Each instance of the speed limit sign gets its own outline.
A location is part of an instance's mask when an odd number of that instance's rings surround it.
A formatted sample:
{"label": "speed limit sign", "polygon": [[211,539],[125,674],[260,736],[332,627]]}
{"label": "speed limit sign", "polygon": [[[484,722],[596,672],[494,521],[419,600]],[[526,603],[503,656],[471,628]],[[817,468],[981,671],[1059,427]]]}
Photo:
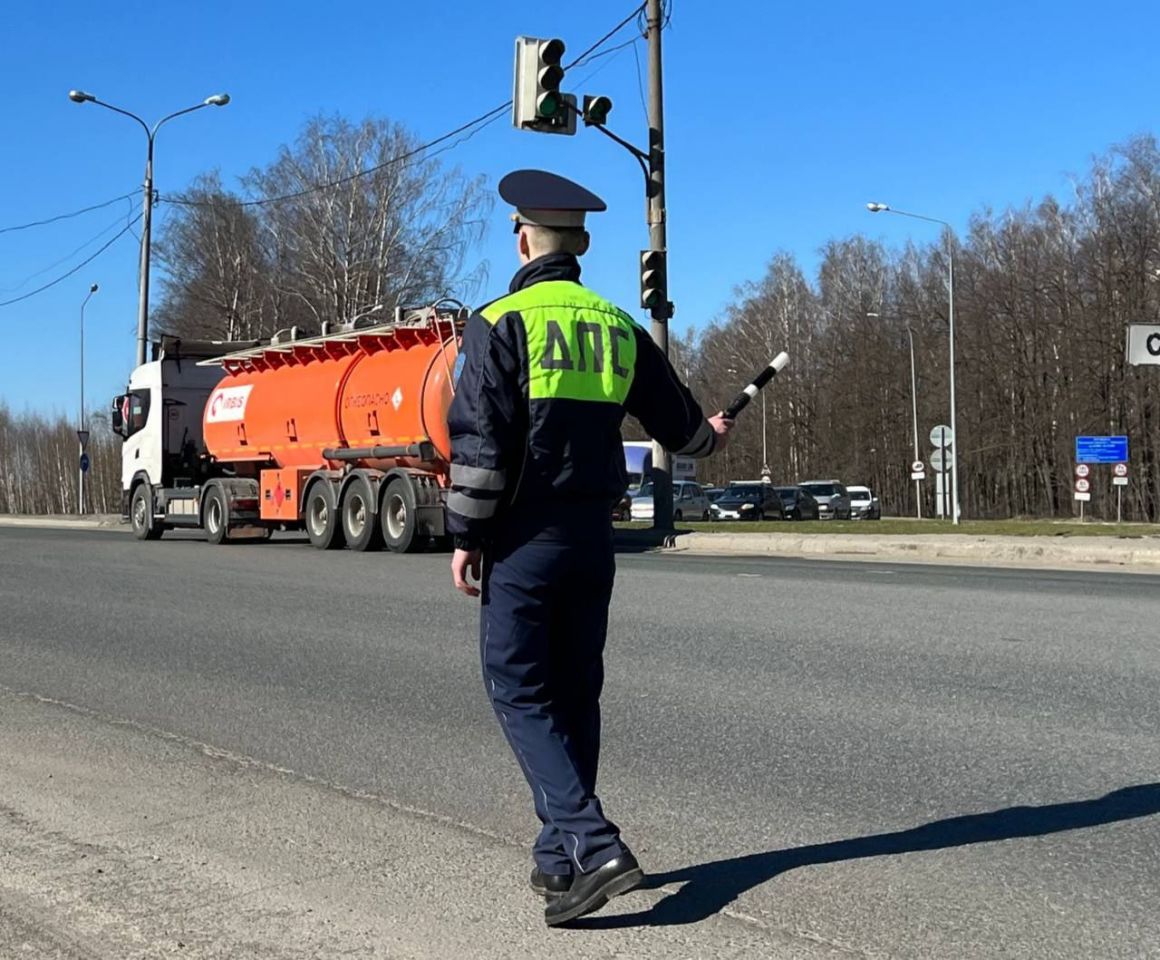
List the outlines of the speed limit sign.
{"label": "speed limit sign", "polygon": [[1078,463],[1075,468],[1075,475],[1079,478],[1087,478],[1090,473],[1090,466],[1085,463]]}
{"label": "speed limit sign", "polygon": [[1113,470],[1115,477],[1126,477],[1128,474],[1128,465],[1125,463],[1115,463]]}
{"label": "speed limit sign", "polygon": [[1076,479],[1075,484],[1075,491],[1079,493],[1086,493],[1090,492],[1090,480],[1081,477]]}

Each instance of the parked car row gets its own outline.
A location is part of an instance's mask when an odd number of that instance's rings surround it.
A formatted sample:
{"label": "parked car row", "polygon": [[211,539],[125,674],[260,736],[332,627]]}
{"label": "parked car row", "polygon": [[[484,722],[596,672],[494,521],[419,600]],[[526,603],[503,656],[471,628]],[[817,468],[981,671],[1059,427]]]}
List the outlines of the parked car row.
{"label": "parked car row", "polygon": [[[701,520],[727,521],[861,519],[882,519],[879,499],[866,486],[847,486],[837,480],[812,480],[789,486],[777,486],[765,481],[733,481],[727,486],[706,488],[693,481],[673,481],[673,518],[678,521]],[[652,482],[645,482],[637,491],[631,491],[613,509],[612,520],[651,521],[654,515],[653,488]]]}

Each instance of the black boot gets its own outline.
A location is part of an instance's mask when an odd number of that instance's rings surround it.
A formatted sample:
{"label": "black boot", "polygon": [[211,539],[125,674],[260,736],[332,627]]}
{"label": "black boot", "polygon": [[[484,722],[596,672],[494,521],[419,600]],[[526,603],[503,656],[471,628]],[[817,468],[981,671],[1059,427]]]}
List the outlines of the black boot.
{"label": "black boot", "polygon": [[593,871],[575,875],[568,891],[550,902],[545,911],[546,925],[553,926],[565,923],[598,909],[614,897],[632,890],[643,881],[644,874],[632,853],[627,851]]}
{"label": "black boot", "polygon": [[554,875],[545,873],[537,866],[532,872],[529,879],[529,884],[534,892],[550,900],[557,898],[568,891],[572,882],[572,877],[568,875]]}

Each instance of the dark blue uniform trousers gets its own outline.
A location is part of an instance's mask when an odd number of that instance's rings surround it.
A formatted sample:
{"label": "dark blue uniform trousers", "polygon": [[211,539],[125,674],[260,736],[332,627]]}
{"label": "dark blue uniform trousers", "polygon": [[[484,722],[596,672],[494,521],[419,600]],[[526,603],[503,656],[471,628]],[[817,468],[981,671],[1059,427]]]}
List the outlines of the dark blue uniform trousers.
{"label": "dark blue uniform trousers", "polygon": [[615,568],[611,536],[589,530],[586,537],[569,540],[506,538],[485,554],[481,625],[481,656],[485,686],[502,729],[532,789],[535,811],[544,826],[532,850],[536,863],[546,874],[563,875],[594,870],[625,851],[616,826],[604,815],[596,790],[601,728],[599,701],[603,680],[603,653]]}

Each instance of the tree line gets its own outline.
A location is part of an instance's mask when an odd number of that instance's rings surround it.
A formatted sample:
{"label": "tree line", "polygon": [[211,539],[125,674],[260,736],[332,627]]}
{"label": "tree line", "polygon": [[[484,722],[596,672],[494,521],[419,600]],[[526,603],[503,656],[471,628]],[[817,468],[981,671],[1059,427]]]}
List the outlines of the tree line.
{"label": "tree line", "polygon": [[[1074,442],[1076,435],[1128,434],[1131,476],[1124,497],[1125,519],[1160,520],[1160,369],[1125,363],[1127,324],[1156,321],[1160,313],[1160,153],[1155,138],[1146,135],[1123,143],[1094,161],[1067,204],[1049,195],[1036,204],[997,213],[985,208],[971,217],[967,236],[893,251],[861,235],[828,242],[812,282],[790,254],[774,254],[763,277],[740,286],[718,322],[679,343],[678,355],[698,393],[716,408],[724,404],[758,367],[782,348],[791,352],[791,366],[766,390],[768,463],[775,482],[827,476],[872,486],[888,513],[913,513],[910,337],[914,344],[921,457],[928,458],[930,428],[949,421],[947,256],[954,266],[958,443],[961,503],[966,517],[1070,516],[1079,509],[1073,498]],[[761,404],[754,403],[740,421],[729,453],[707,465],[705,479],[714,481],[761,475]],[[1116,515],[1110,467],[1095,467],[1091,510],[1101,517]],[[924,492],[930,511],[933,486],[929,467]]]}
{"label": "tree line", "polygon": [[[783,348],[792,355],[790,367],[766,390],[765,460],[776,483],[831,477],[872,486],[887,513],[913,513],[910,343],[915,351],[920,458],[929,456],[928,432],[948,419],[948,257],[954,259],[958,452],[962,504],[966,517],[1071,516],[1074,436],[1126,433],[1131,441],[1131,477],[1124,500],[1127,519],[1160,520],[1160,369],[1125,364],[1125,327],[1160,316],[1160,147],[1147,135],[1122,143],[1094,161],[1065,202],[1051,196],[1017,209],[975,212],[966,234],[894,250],[858,234],[826,243],[811,278],[790,253],[774,253],[763,276],[740,285],[715,323],[671,340],[674,364],[709,407],[721,408],[761,365]],[[389,312],[396,303],[430,302],[452,293],[465,299],[480,289],[485,267],[470,256],[485,227],[491,203],[482,180],[443,166],[436,157],[406,159],[417,143],[411,132],[387,120],[310,119],[295,142],[282,148],[273,162],[242,177],[238,193],[207,173],[171,205],[154,248],[161,266],[160,301],[152,319],[153,332],[224,341],[258,338],[295,325],[304,333]],[[69,422],[0,410],[0,512],[71,512],[75,507],[76,440]],[[761,477],[763,465],[761,402],[743,415],[727,453],[704,464],[702,479],[712,482]],[[97,421],[91,442],[93,510],[119,510],[119,440]],[[1099,516],[1115,512],[1109,470],[1095,468],[1093,510]],[[930,513],[933,487],[930,470],[922,492]]]}
{"label": "tree line", "polygon": [[[79,450],[75,421],[62,415],[52,419],[33,413],[14,414],[0,404],[0,514],[74,514],[78,512],[78,472]],[[85,504],[87,513],[119,514],[121,507],[121,441],[110,429],[107,415],[94,413],[89,419],[90,436],[87,448],[90,459],[90,469],[86,476]]]}

